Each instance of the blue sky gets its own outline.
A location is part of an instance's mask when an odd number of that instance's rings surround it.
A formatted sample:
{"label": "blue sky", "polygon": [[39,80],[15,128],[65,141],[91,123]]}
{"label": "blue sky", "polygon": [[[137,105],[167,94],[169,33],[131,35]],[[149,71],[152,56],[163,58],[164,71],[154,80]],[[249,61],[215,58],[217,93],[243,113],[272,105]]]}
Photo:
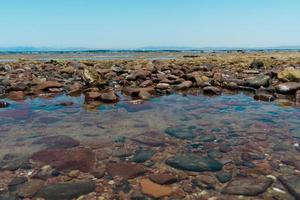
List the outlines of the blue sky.
{"label": "blue sky", "polygon": [[17,46],[77,47],[98,48],[131,48],[149,46],[186,46],[197,47],[216,46],[239,47],[260,47],[286,45],[300,45],[300,0],[0,0],[0,47]]}

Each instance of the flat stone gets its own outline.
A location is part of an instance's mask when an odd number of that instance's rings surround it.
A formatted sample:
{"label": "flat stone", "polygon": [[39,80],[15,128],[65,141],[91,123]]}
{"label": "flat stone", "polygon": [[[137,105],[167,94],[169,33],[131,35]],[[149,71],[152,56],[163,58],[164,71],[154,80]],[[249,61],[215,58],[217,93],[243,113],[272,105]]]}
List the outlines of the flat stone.
{"label": "flat stone", "polygon": [[158,83],[155,88],[157,89],[164,90],[170,89],[170,84],[166,83]]}
{"label": "flat stone", "polygon": [[289,192],[289,193],[295,197],[295,199],[300,199],[300,176],[294,175],[292,176],[279,176],[278,178],[279,180]]}
{"label": "flat stone", "polygon": [[278,76],[277,74],[279,80],[285,81],[289,82],[287,81],[300,81],[300,70],[298,69],[294,69],[293,67],[289,67],[287,68],[282,71],[278,73]]}
{"label": "flat stone", "polygon": [[141,184],[142,192],[147,195],[152,197],[157,198],[166,197],[172,195],[173,191],[174,190],[170,187],[157,184],[153,182],[148,179],[142,179],[140,183]]}
{"label": "flat stone", "polygon": [[140,164],[135,164],[123,162],[124,163],[111,163],[107,164],[107,168],[106,168],[109,174],[114,177],[117,176],[121,177],[125,179],[132,179],[137,177],[145,173],[145,168]]}
{"label": "flat stone", "polygon": [[7,98],[15,101],[20,101],[25,99],[25,93],[22,91],[12,91],[8,93]]}
{"label": "flat stone", "polygon": [[35,196],[36,197],[43,198],[47,200],[71,200],[80,196],[86,194],[93,192],[96,188],[96,183],[93,181],[80,181],[80,182],[60,183],[48,186],[40,190]]}
{"label": "flat stone", "polygon": [[45,137],[41,138],[33,142],[32,144],[37,145],[44,145],[49,149],[71,148],[74,147],[78,146],[80,143],[72,138],[68,136],[62,135],[55,135],[57,136],[53,136]]}
{"label": "flat stone", "polygon": [[37,88],[39,90],[46,90],[50,88],[59,88],[63,87],[63,84],[56,81],[47,81],[40,83]]}
{"label": "flat stone", "polygon": [[162,173],[158,173],[156,174],[152,174],[149,176],[150,180],[158,184],[171,184],[176,182],[177,180],[176,176],[169,174]]}
{"label": "flat stone", "polygon": [[247,80],[246,79],[245,86],[256,88],[264,87],[268,87],[270,84],[270,77],[265,75],[260,75],[262,76],[258,76]]}
{"label": "flat stone", "polygon": [[232,177],[231,173],[230,173],[223,171],[219,171],[221,172],[217,172],[216,175],[216,176],[219,181],[219,182],[224,183],[225,183],[231,180],[232,178]]}
{"label": "flat stone", "polygon": [[118,102],[119,99],[117,95],[112,91],[108,91],[108,92],[101,93],[100,97],[100,101],[104,102],[105,103],[114,103]]}
{"label": "flat stone", "polygon": [[256,196],[262,193],[263,193],[272,185],[273,181],[272,179],[264,177],[253,178],[251,177],[240,177],[242,178],[237,178],[228,183],[224,189],[223,187],[222,193],[226,194],[237,195],[252,196]]}
{"label": "flat stone", "polygon": [[300,90],[300,83],[298,82],[285,82],[287,83],[282,83],[275,86],[276,91],[281,94],[295,94],[297,90]]}
{"label": "flat stone", "polygon": [[196,137],[196,136],[192,130],[184,128],[178,127],[170,127],[165,130],[165,133],[171,136],[181,139],[186,139],[190,140]]}
{"label": "flat stone", "polygon": [[218,171],[222,169],[223,165],[219,162],[209,157],[202,157],[196,154],[188,153],[190,154],[180,154],[170,158],[166,161],[166,164],[171,166],[172,167],[183,170],[199,172],[208,171]]}
{"label": "flat stone", "polygon": [[222,93],[221,89],[220,89],[216,87],[211,86],[207,86],[203,88],[203,93],[209,95],[220,95]]}
{"label": "flat stone", "polygon": [[175,89],[181,90],[185,90],[191,87],[192,85],[192,81],[184,81],[175,87],[177,88]]}
{"label": "flat stone", "polygon": [[17,192],[18,192],[19,197],[26,198],[32,198],[39,190],[43,188],[44,184],[44,181],[37,179],[31,179],[20,187]]}
{"label": "flat stone", "polygon": [[50,149],[42,150],[38,152],[33,154],[31,157],[32,160],[36,162],[41,163],[44,165],[49,165],[58,170],[79,170],[83,172],[88,172],[93,169],[95,161],[95,156],[93,152],[91,150],[83,148],[78,148],[76,149]]}
{"label": "flat stone", "polygon": [[150,159],[155,153],[155,152],[151,150],[145,151],[147,150],[140,150],[142,151],[137,151],[134,156],[132,160],[134,161],[132,162],[141,163],[142,163]]}

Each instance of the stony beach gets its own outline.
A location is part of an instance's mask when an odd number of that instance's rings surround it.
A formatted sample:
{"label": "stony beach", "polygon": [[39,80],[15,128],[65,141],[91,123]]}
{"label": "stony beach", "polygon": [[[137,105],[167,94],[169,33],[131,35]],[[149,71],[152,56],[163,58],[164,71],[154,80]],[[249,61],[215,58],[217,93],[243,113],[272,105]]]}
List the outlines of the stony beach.
{"label": "stony beach", "polygon": [[[54,200],[63,199],[98,200],[115,199],[126,200],[171,199],[202,200],[240,199],[251,200],[262,199],[279,200],[300,199],[300,52],[238,52],[216,53],[172,53],[164,54],[162,59],[156,59],[159,55],[141,55],[135,58],[125,59],[92,60],[86,59],[75,60],[49,59],[42,61],[27,55],[17,61],[0,61],[0,139],[1,153],[0,170],[0,200],[21,199],[39,199]],[[3,60],[9,58],[2,55]]]}

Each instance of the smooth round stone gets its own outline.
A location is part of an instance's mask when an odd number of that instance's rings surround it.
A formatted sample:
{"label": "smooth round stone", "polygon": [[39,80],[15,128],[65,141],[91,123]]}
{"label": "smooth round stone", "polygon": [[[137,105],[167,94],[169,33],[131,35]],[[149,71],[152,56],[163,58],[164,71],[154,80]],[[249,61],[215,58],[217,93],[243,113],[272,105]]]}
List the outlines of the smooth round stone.
{"label": "smooth round stone", "polygon": [[218,172],[216,174],[217,179],[222,183],[225,183],[231,180],[232,178],[232,177],[231,173],[226,172],[222,171]]}
{"label": "smooth round stone", "polygon": [[25,177],[16,177],[12,179],[8,185],[9,192],[10,190],[11,192],[16,190],[19,186],[19,185],[23,184],[29,180]]}
{"label": "smooth round stone", "polygon": [[158,173],[156,174],[152,174],[149,176],[150,180],[158,184],[171,184],[177,181],[177,180],[176,176],[169,174]]}
{"label": "smooth round stone", "polygon": [[203,142],[211,142],[217,139],[216,138],[214,135],[203,135],[199,137],[199,140]]}
{"label": "smooth round stone", "polygon": [[155,153],[155,152],[150,150],[146,151],[147,150],[143,150],[136,152],[136,153],[133,158],[133,162],[140,163],[142,163],[146,161],[152,157]]}
{"label": "smooth round stone", "polygon": [[199,172],[208,171],[218,171],[222,169],[223,165],[219,162],[209,157],[202,157],[196,154],[195,154],[189,153],[191,154],[180,154],[170,158],[166,161],[166,164],[171,166],[172,167],[183,170]]}
{"label": "smooth round stone", "polygon": [[295,175],[293,176],[282,176],[278,177],[279,180],[283,185],[289,192],[291,194],[296,198],[294,199],[300,199],[300,176]]}
{"label": "smooth round stone", "polygon": [[76,198],[80,197],[79,196],[93,192],[96,188],[96,183],[93,181],[80,181],[80,182],[60,183],[52,185],[50,185],[40,190],[35,196],[49,200],[59,200],[57,199],[66,200],[70,200]]}
{"label": "smooth round stone", "polygon": [[210,158],[221,158],[223,156],[221,152],[217,150],[213,149],[211,150],[209,150],[207,154]]}

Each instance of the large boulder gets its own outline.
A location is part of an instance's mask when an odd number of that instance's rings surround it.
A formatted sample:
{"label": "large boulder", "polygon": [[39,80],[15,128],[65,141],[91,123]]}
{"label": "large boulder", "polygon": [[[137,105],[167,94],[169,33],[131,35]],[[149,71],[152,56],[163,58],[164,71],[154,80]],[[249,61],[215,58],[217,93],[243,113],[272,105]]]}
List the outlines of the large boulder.
{"label": "large boulder", "polygon": [[300,69],[296,69],[292,67],[289,67],[283,70],[284,71],[279,72],[277,76],[278,76],[278,79],[284,81],[288,82],[291,81],[291,82],[296,81],[300,81]]}
{"label": "large boulder", "polygon": [[260,76],[256,76],[258,77],[251,78],[245,81],[245,86],[256,88],[264,87],[268,87],[270,84],[270,77],[266,75],[262,75]]}
{"label": "large boulder", "polygon": [[295,94],[297,90],[300,90],[300,83],[298,82],[285,82],[287,83],[282,83],[277,85],[275,88],[278,93],[283,94]]}

